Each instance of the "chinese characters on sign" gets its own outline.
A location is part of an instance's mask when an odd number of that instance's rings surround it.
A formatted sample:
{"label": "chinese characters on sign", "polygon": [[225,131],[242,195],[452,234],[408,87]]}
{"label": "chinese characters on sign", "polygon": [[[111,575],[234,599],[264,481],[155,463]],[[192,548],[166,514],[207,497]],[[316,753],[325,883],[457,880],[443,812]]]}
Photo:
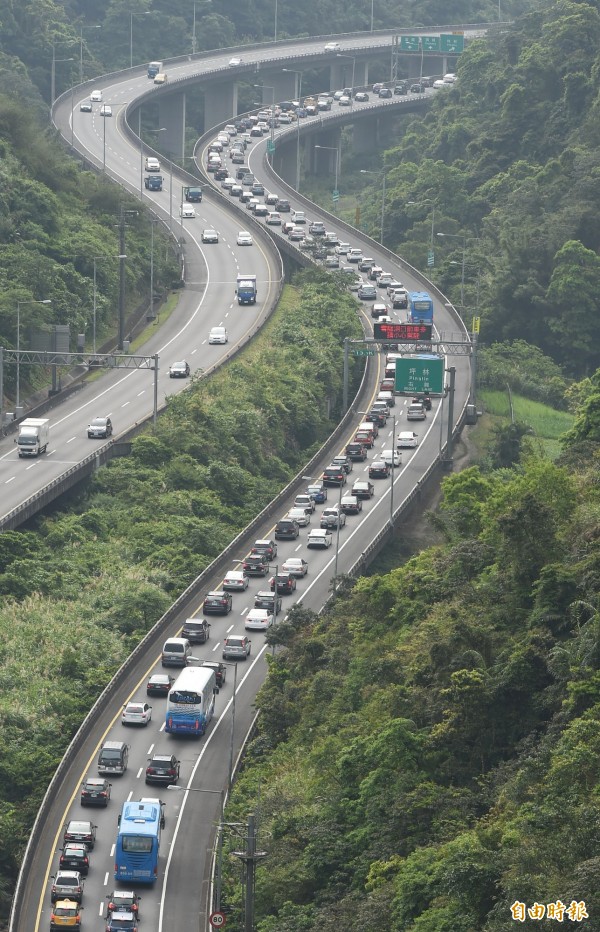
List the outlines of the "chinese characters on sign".
{"label": "chinese characters on sign", "polygon": [[420,341],[428,342],[432,339],[432,325],[428,324],[398,323],[384,323],[374,322],[374,339],[393,340]]}
{"label": "chinese characters on sign", "polygon": [[544,918],[557,921],[562,923],[567,918],[574,923],[589,918],[584,901],[575,902],[573,899],[568,907],[559,900],[545,905],[536,902],[528,908],[524,902],[515,901],[510,908],[513,921],[524,922],[527,918],[539,921]]}

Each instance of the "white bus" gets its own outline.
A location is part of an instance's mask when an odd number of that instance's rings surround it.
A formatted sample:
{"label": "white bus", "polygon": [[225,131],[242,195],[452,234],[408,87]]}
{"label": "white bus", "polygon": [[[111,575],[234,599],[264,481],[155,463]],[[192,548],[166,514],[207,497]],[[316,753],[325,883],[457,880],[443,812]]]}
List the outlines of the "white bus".
{"label": "white bus", "polygon": [[167,703],[165,729],[167,733],[186,734],[199,737],[204,735],[214,712],[216,685],[215,673],[212,669],[201,667],[186,667],[178,676],[169,693]]}

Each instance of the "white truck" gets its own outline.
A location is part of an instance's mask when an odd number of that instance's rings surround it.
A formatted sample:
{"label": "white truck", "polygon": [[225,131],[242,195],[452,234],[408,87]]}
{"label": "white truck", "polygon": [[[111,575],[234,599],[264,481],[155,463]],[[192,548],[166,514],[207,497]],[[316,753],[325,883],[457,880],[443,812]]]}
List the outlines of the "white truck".
{"label": "white truck", "polygon": [[26,418],[19,425],[19,430],[18,437],[15,442],[17,443],[19,457],[30,456],[36,456],[46,452],[49,441],[49,431],[50,427],[48,419],[36,418]]}

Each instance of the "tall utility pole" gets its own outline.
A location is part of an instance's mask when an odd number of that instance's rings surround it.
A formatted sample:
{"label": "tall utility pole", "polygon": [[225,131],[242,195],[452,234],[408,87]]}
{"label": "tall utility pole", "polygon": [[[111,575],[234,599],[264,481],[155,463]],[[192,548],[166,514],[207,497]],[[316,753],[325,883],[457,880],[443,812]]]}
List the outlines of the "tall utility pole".
{"label": "tall utility pole", "polygon": [[[119,296],[118,319],[118,349],[123,352],[124,336],[125,293],[125,262],[124,258],[119,258]],[[125,210],[121,207],[119,226],[119,250],[120,256],[125,256]]]}
{"label": "tall utility pole", "polygon": [[256,850],[256,842],[257,832],[255,824],[255,818],[254,814],[249,814],[247,826],[246,851],[233,851],[232,854],[243,862],[245,867],[245,900],[244,923],[244,932],[254,932],[254,905],[255,883],[256,863],[267,856],[266,852]]}

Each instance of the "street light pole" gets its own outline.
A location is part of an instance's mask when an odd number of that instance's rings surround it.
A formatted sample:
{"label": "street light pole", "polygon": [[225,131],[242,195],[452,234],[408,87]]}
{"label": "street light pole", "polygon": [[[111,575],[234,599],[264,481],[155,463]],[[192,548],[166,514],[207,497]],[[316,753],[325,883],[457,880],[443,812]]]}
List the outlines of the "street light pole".
{"label": "street light pole", "polygon": [[353,109],[354,98],[354,94],[355,88],[354,89],[355,71],[356,57],[349,55],[341,53],[337,53],[336,57],[343,57],[348,58],[352,60],[352,69],[351,86],[350,105]]}
{"label": "street light pole", "polygon": [[[340,157],[340,152],[341,146],[334,147],[315,144],[314,149],[323,149],[336,152],[335,167],[335,174],[334,191],[339,193],[338,183],[339,185]],[[337,201],[334,200],[334,209],[337,214]]]}
{"label": "street light pole", "polygon": [[20,309],[21,305],[40,304],[48,305],[52,303],[50,299],[41,299],[43,300],[31,299],[33,300],[17,301],[17,326],[16,365],[16,408],[20,409]]}
{"label": "street light pole", "polygon": [[105,255],[94,256],[93,259],[93,354],[96,353],[97,317],[97,261],[107,259],[116,259],[123,260],[128,257],[124,254],[119,254],[111,256]]}
{"label": "street light pole", "polygon": [[[297,139],[296,150],[296,191],[299,192],[300,186],[300,119],[296,116]],[[282,72],[290,72],[296,74],[299,78],[297,88],[298,100],[301,105],[303,71],[299,71],[292,69],[283,68]]]}
{"label": "street light pole", "polygon": [[151,11],[130,11],[130,68],[134,67],[133,66],[133,17],[136,15],[149,15]]}
{"label": "street light pole", "polygon": [[371,13],[370,28],[371,34],[374,30],[374,0],[371,0]]}
{"label": "street light pole", "polygon": [[82,24],[80,28],[80,60],[79,64],[80,76],[80,84],[84,83],[83,82],[83,32],[84,28],[95,29],[100,29],[103,27],[99,24],[91,25],[86,27]]}
{"label": "street light pole", "polygon": [[253,85],[254,88],[261,89],[266,89],[270,90],[272,95],[271,114],[270,150],[269,155],[269,161],[271,165],[273,164],[275,144],[274,141],[275,115],[275,87],[266,85],[262,85]]}
{"label": "street light pole", "polygon": [[278,28],[278,0],[275,0],[275,7],[274,30],[274,41],[277,42]]}
{"label": "street light pole", "polygon": [[464,234],[453,234],[438,232],[437,237],[443,237],[458,238],[463,240],[463,244],[461,268],[461,315],[464,310],[464,296],[465,276],[466,254],[466,245],[468,240],[473,240],[478,241],[480,237],[469,237]]}
{"label": "street light pole", "polygon": [[56,64],[58,63],[71,62],[75,60],[73,57],[60,59],[56,59],[55,54],[55,42],[52,46],[51,82],[50,114],[52,114],[53,105],[56,98]]}

